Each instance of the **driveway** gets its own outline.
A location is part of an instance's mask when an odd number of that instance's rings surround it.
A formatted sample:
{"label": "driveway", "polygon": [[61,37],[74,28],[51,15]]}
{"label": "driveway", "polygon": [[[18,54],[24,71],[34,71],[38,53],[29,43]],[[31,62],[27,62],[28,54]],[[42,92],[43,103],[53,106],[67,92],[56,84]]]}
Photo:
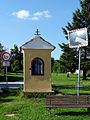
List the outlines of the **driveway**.
{"label": "driveway", "polygon": [[24,81],[22,80],[14,82],[1,82],[0,84],[0,88],[6,87],[7,86],[9,88],[14,89],[19,88],[24,86]]}

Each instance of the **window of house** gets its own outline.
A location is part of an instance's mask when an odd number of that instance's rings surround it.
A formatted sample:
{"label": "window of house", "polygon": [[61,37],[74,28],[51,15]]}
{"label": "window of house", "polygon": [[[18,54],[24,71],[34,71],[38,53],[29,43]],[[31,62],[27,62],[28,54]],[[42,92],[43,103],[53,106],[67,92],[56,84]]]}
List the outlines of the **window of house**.
{"label": "window of house", "polygon": [[31,67],[32,65],[32,70],[31,68],[32,72],[32,75],[44,75],[44,64],[43,60],[39,58],[35,58],[34,60],[33,58],[31,65],[32,63]]}

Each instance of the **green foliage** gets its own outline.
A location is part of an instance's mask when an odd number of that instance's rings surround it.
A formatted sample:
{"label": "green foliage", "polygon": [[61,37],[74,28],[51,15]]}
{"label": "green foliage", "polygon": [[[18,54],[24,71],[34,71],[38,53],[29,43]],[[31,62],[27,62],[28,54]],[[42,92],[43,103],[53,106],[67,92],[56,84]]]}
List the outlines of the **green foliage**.
{"label": "green foliage", "polygon": [[51,72],[53,72],[53,66],[55,62],[54,58],[52,56],[51,59]]}
{"label": "green foliage", "polygon": [[11,57],[12,55],[11,63],[11,67],[12,71],[18,71],[23,70],[23,53],[21,53],[21,50],[20,52],[17,45],[14,45],[14,49],[11,50]]}
{"label": "green foliage", "polygon": [[60,43],[59,45],[63,52],[61,56],[60,57],[60,62],[59,60],[60,64],[61,68],[60,66],[61,71],[65,73],[66,72],[71,72],[72,73],[76,71],[74,70],[76,70],[78,66],[76,65],[78,65],[77,62],[78,64],[77,57],[77,53],[74,48],[73,50],[72,48],[72,50],[68,47],[69,46],[63,43],[62,46]]}
{"label": "green foliage", "polygon": [[54,63],[53,67],[52,68],[53,72],[56,73],[66,73],[67,71],[66,72],[66,67],[65,66],[61,64],[59,60],[56,60]]}
{"label": "green foliage", "polygon": [[2,73],[4,71],[2,58],[2,56],[1,58],[2,54],[4,51],[2,44],[0,42],[0,73]]}
{"label": "green foliage", "polygon": [[4,95],[5,94],[9,93],[9,88],[7,86],[1,89]]}
{"label": "green foliage", "polygon": [[89,43],[88,47],[84,47],[82,48],[83,56],[84,56],[82,60],[82,64],[81,62],[82,66],[81,66],[83,70],[84,75],[83,73],[83,79],[86,79],[86,74],[87,68],[90,69],[90,67],[89,67],[86,65],[88,60],[89,62],[90,60],[90,0],[80,0],[81,9],[74,10],[76,11],[74,12],[73,13],[72,23],[67,22],[67,25],[63,28],[62,29],[65,35],[66,39],[68,39],[68,32],[66,31],[70,31],[76,29],[85,28],[86,27],[88,31],[88,39]]}
{"label": "green foliage", "polygon": [[13,72],[18,72],[19,70],[19,60],[15,60],[11,66]]}
{"label": "green foliage", "polygon": [[90,73],[89,74],[88,72],[87,77],[90,77]]}
{"label": "green foliage", "polygon": [[59,62],[55,62],[53,66],[53,72],[59,73],[60,71],[60,63]]}
{"label": "green foliage", "polygon": [[81,68],[83,69],[86,68],[84,69],[89,70],[90,68],[90,61],[85,61],[87,62],[81,62]]}
{"label": "green foliage", "polygon": [[28,98],[46,98],[47,95],[53,95],[55,93],[51,93],[47,92],[48,93],[43,92],[39,93],[41,92],[33,92],[31,93],[22,93],[24,94],[23,97]]}

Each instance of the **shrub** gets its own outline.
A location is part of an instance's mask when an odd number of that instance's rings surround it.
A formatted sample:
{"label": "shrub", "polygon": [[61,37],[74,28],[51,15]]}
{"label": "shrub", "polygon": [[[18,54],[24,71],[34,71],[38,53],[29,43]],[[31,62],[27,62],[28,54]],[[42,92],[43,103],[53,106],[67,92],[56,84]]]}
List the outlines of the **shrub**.
{"label": "shrub", "polygon": [[89,74],[88,72],[87,77],[90,77],[90,73]]}

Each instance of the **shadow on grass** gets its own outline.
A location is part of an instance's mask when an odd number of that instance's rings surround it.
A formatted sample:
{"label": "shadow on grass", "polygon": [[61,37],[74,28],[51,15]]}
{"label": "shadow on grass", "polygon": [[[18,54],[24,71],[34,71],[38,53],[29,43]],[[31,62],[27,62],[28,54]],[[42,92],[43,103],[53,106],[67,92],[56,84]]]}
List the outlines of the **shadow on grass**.
{"label": "shadow on grass", "polygon": [[14,99],[8,99],[0,98],[0,104],[8,102],[10,102]]}
{"label": "shadow on grass", "polygon": [[[61,85],[57,86],[59,85],[52,85],[52,88],[55,92],[55,94],[60,94],[65,95],[67,94],[61,91],[62,90],[67,90],[67,91],[71,89],[74,90],[75,90],[75,86],[73,85],[74,86],[70,85],[65,85],[59,86]],[[75,92],[74,94],[76,94]]]}
{"label": "shadow on grass", "polygon": [[89,91],[90,90],[90,86],[86,86],[80,89],[83,91]]}
{"label": "shadow on grass", "polygon": [[[13,82],[21,80],[23,80],[23,77],[19,77],[15,76],[17,77],[13,76],[8,76],[8,82]],[[0,76],[0,82],[6,82],[6,76]]]}
{"label": "shadow on grass", "polygon": [[52,85],[52,88],[57,89],[75,89],[75,86],[73,85],[65,85],[59,86],[61,85],[57,86],[59,85]]}
{"label": "shadow on grass", "polygon": [[[52,87],[55,92],[55,94],[69,95],[71,94],[72,95],[76,95],[76,92],[67,93],[69,92],[67,91],[71,89],[72,90],[76,90],[77,88],[73,85],[60,85],[62,86],[58,85],[52,85]],[[80,91],[82,91],[80,94],[81,95],[90,95],[90,91],[89,93],[88,90],[89,92],[90,86],[87,86],[80,88]],[[86,92],[82,92],[84,91],[88,91]]]}
{"label": "shadow on grass", "polygon": [[82,81],[90,81],[90,78],[86,78],[88,79],[82,79]]}
{"label": "shadow on grass", "polygon": [[88,112],[65,112],[63,113],[57,113],[54,115],[59,116],[64,115],[65,116],[69,116],[67,115],[72,116],[82,116],[80,115],[84,116],[82,115],[88,115]]}
{"label": "shadow on grass", "polygon": [[10,95],[10,97],[13,96],[18,96],[19,92],[19,89],[15,89],[13,90],[9,90],[8,93],[2,93],[4,92],[0,93],[0,104],[3,103],[12,101],[14,99],[9,98]]}

